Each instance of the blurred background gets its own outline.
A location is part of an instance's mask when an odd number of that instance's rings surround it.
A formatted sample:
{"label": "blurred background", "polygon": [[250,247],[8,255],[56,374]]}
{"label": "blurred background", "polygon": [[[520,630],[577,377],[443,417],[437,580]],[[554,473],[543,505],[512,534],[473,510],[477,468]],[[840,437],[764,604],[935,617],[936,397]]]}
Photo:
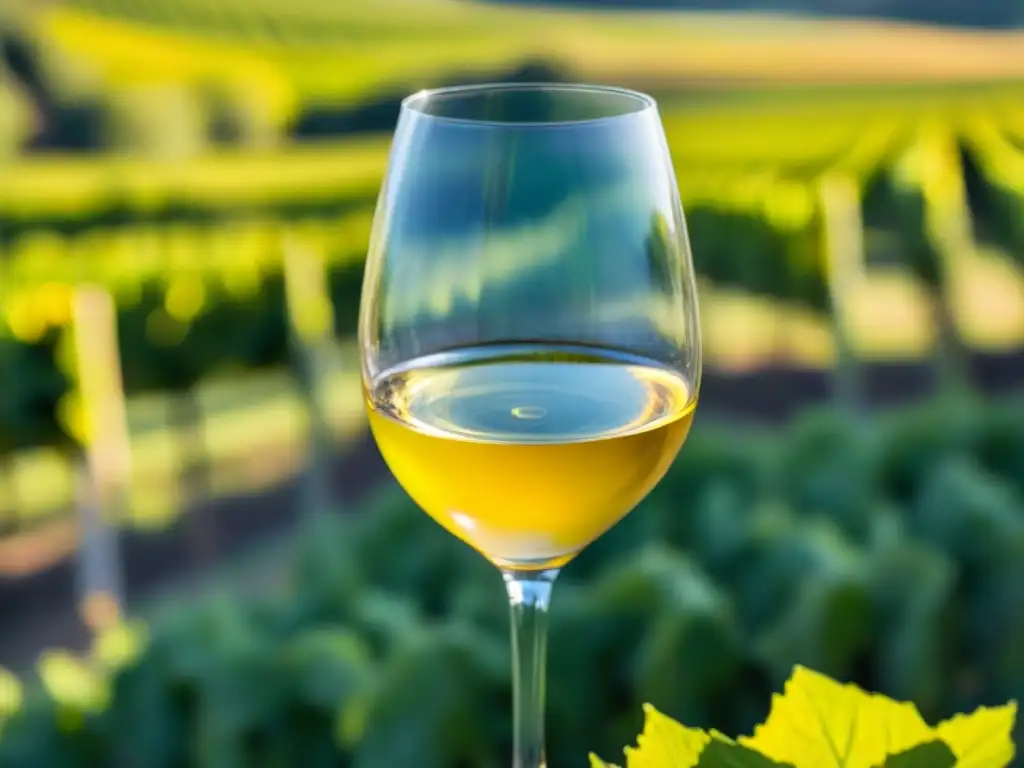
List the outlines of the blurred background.
{"label": "blurred background", "polygon": [[692,725],[749,733],[796,662],[917,704],[929,719],[1024,695],[1024,372],[1024,0],[567,0],[547,3],[458,0],[0,0],[0,766],[360,766],[507,766],[510,716],[506,607],[498,573],[415,509],[390,478],[365,430],[353,337],[369,226],[401,97],[421,87],[491,81],[586,81],[640,88],[658,97],[683,196],[701,288],[706,373],[697,425],[677,464],[648,501],[566,570],[555,596],[549,693],[551,764],[583,767],[589,749],[615,760],[639,730],[645,701]]}

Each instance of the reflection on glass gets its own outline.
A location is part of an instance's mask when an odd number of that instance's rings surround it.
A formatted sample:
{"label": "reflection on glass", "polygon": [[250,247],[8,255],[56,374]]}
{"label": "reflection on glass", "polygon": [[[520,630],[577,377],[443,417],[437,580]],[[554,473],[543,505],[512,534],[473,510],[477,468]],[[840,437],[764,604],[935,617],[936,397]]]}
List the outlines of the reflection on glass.
{"label": "reflection on glass", "polygon": [[515,767],[543,766],[544,623],[552,585],[559,569],[631,510],[660,480],[686,438],[696,407],[701,367],[697,302],[685,227],[665,138],[653,99],[630,91],[592,86],[512,85],[445,89],[420,93],[405,100],[392,149],[388,175],[381,193],[364,281],[360,325],[363,377],[373,435],[396,478],[427,513],[498,566],[504,574],[512,609],[515,688]]}

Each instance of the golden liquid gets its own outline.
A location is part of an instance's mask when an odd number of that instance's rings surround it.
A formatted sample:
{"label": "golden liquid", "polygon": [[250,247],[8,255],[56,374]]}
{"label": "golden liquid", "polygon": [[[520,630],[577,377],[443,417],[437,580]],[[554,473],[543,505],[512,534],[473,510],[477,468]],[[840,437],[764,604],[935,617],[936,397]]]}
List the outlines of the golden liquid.
{"label": "golden liquid", "polygon": [[439,523],[501,566],[532,568],[562,565],[628,513],[660,480],[687,437],[696,404],[692,390],[678,373],[652,362],[576,348],[510,345],[478,348],[424,358],[380,376],[367,394],[371,429],[392,473],[413,499]]}

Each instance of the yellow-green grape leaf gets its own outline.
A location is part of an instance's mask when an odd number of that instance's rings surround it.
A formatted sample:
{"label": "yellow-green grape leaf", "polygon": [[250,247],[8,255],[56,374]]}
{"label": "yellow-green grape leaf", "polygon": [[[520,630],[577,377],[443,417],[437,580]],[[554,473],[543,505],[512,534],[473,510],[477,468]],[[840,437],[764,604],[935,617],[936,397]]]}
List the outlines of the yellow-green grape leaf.
{"label": "yellow-green grape leaf", "polygon": [[957,759],[947,744],[941,741],[932,741],[891,756],[886,761],[880,768],[955,768]]}
{"label": "yellow-green grape leaf", "polygon": [[[645,721],[643,732],[638,738],[638,743],[635,748],[627,747],[625,752],[628,768],[695,768],[706,745],[711,741],[711,737],[703,731],[686,727],[661,713],[650,704],[644,705]],[[590,755],[591,768],[618,768],[613,764],[606,763],[594,755]]]}
{"label": "yellow-green grape leaf", "polygon": [[20,710],[23,699],[23,688],[18,678],[5,668],[0,667],[0,725],[5,720],[13,716]]}
{"label": "yellow-green grape leaf", "polygon": [[[790,765],[776,762],[715,732],[708,734],[699,730],[687,728],[660,713],[652,707],[648,707],[644,734],[640,737],[637,749],[626,749],[628,768],[795,768]],[[590,768],[619,768],[613,764],[606,763],[595,755],[590,754]]]}
{"label": "yellow-green grape leaf", "polygon": [[774,696],[770,714],[765,724],[757,727],[753,736],[741,739],[740,743],[776,761],[815,768],[877,768],[891,755],[934,740],[935,735],[912,704],[900,703],[879,695],[869,694],[852,685],[841,684],[813,671],[798,666],[787,683],[783,694]]}
{"label": "yellow-green grape leaf", "polygon": [[132,622],[118,622],[100,632],[94,637],[91,654],[91,658],[109,672],[114,672],[131,665],[139,658],[145,649],[148,638],[146,626],[137,620]]}
{"label": "yellow-green grape leaf", "polygon": [[1015,749],[1011,736],[1017,713],[1017,702],[1012,702],[1004,706],[993,708],[980,708],[970,715],[959,715],[940,724],[936,730],[939,737],[948,744],[957,757],[956,768],[1002,768],[1010,763],[1015,755]]}
{"label": "yellow-green grape leaf", "polygon": [[686,727],[655,709],[651,704],[644,705],[645,720],[644,729],[635,748],[627,747],[625,751],[628,768],[693,768],[697,765],[704,747],[710,742],[711,737],[703,731]]}
{"label": "yellow-green grape leaf", "polygon": [[67,652],[61,651],[47,651],[42,655],[38,664],[39,675],[45,690],[53,701],[72,710],[90,714],[99,712],[106,708],[111,694],[108,681],[98,673],[93,667]]}

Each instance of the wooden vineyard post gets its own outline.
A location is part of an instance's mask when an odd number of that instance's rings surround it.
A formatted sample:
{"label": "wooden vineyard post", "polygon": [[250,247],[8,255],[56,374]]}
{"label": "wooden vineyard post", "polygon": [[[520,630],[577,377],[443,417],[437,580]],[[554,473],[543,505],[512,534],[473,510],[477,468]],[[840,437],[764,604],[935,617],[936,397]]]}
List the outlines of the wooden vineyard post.
{"label": "wooden vineyard post", "polygon": [[919,143],[904,162],[904,176],[917,185],[924,207],[924,234],[934,251],[938,269],[934,313],[939,339],[937,362],[941,388],[944,393],[955,395],[969,389],[968,352],[957,326],[951,294],[951,288],[961,257],[973,254],[974,246],[972,216],[968,204],[962,166],[956,137],[944,128],[936,126],[924,128]]}
{"label": "wooden vineyard post", "polygon": [[836,352],[835,392],[839,402],[854,411],[863,406],[859,365],[849,332],[853,313],[850,298],[865,280],[863,223],[859,191],[855,182],[846,176],[828,175],[819,180],[819,190],[827,280],[831,305],[831,326]]}
{"label": "wooden vineyard post", "polygon": [[82,286],[73,291],[71,316],[75,369],[83,417],[85,459],[78,480],[76,499],[80,524],[79,577],[80,602],[84,620],[95,631],[117,618],[123,608],[123,590],[117,530],[124,510],[131,469],[131,455],[119,352],[115,305],[109,293],[100,287]]}
{"label": "wooden vineyard post", "polygon": [[290,342],[301,397],[309,418],[310,456],[305,481],[304,505],[307,512],[316,512],[324,509],[329,501],[329,462],[332,440],[321,392],[322,383],[326,377],[325,364],[333,337],[333,307],[327,282],[325,264],[320,254],[291,233],[286,233],[283,244],[284,268]]}

